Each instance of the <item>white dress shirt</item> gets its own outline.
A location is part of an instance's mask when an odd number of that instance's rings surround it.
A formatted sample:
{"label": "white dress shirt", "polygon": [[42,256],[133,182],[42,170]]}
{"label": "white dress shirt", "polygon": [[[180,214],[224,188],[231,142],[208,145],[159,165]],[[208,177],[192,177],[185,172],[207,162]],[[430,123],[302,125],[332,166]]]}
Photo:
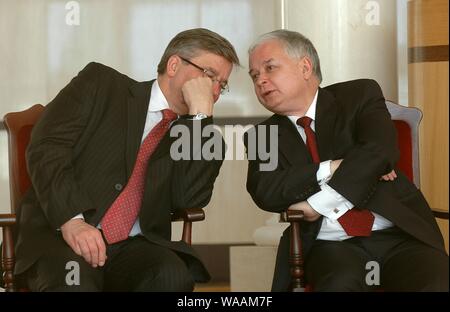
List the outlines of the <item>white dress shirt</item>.
{"label": "white dress shirt", "polygon": [[[334,241],[347,239],[353,237],[348,235],[337,220],[342,215],[355,206],[326,183],[331,179],[331,160],[325,160],[320,163],[316,176],[318,182],[321,188],[319,192],[310,196],[307,200],[311,207],[320,214],[324,216],[320,230],[317,239]],[[392,222],[373,212],[372,213],[375,217],[372,231],[388,228],[393,226]],[[317,101],[318,91],[316,91],[313,101],[305,115],[312,119],[311,126],[312,130],[315,131],[315,121]],[[303,127],[297,125],[296,122],[301,117],[295,116],[287,116],[296,127],[306,145],[306,135]]]}
{"label": "white dress shirt", "polygon": [[[164,109],[168,109],[169,107],[167,100],[162,92],[160,88],[157,80],[155,80],[152,86],[151,93],[144,129],[141,144],[145,138],[156,125],[161,121],[163,116],[161,111]],[[141,233],[141,229],[139,223],[139,218],[137,218],[128,236],[133,236],[137,235]],[[83,214],[79,214],[72,219],[80,218],[84,220]],[[101,224],[98,224],[97,228],[101,229]]]}

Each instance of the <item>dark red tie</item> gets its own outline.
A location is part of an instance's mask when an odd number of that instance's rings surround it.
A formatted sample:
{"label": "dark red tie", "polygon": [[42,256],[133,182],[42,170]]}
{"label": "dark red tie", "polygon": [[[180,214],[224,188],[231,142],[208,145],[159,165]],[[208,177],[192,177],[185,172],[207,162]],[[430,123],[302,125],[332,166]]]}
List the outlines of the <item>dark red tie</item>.
{"label": "dark red tie", "polygon": [[[374,220],[374,215],[370,211],[366,209],[362,210],[356,209],[355,207],[349,210],[339,218],[338,217],[338,222],[341,224],[345,231],[349,236],[370,236]],[[306,137],[306,144],[314,163],[320,163],[320,159],[317,147],[317,143],[316,141],[315,134],[310,125],[311,125],[312,119],[306,116],[297,119],[297,124],[302,127],[305,131]]]}
{"label": "dark red tie", "polygon": [[169,109],[162,110],[163,115],[163,119],[153,128],[143,141],[139,150],[135,164],[131,175],[126,186],[107,211],[101,222],[101,226],[105,237],[108,243],[111,244],[127,239],[133,225],[137,217],[142,204],[142,200],[144,192],[145,177],[148,161],[150,157],[169,128],[171,122],[177,118],[177,115]]}

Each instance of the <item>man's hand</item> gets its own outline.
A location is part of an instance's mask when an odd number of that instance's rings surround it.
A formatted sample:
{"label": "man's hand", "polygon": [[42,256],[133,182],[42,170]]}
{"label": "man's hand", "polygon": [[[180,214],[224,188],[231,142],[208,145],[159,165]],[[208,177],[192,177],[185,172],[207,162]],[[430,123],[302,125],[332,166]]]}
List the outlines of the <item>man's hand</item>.
{"label": "man's hand", "polygon": [[83,257],[92,267],[103,266],[106,260],[106,247],[102,236],[99,230],[87,223],[82,219],[71,219],[61,226],[61,231],[64,239],[76,254]]}
{"label": "man's hand", "polygon": [[213,93],[213,83],[211,79],[207,77],[198,77],[188,81],[183,85],[182,90],[183,95],[185,102],[189,109],[189,115],[195,115],[200,112],[205,114],[211,116],[213,112],[213,105],[215,101]]}
{"label": "man's hand", "polygon": [[336,160],[332,160],[330,164],[330,168],[331,174],[332,176],[336,170],[337,170],[341,163],[342,163],[343,159],[338,159]]}
{"label": "man's hand", "polygon": [[304,215],[304,220],[310,222],[316,221],[320,216],[320,214],[311,207],[307,201],[304,201],[293,204],[287,209],[294,210],[298,210],[303,211]]}
{"label": "man's hand", "polygon": [[396,177],[397,179],[397,176],[395,170],[392,170],[391,172],[387,174],[382,176],[380,179],[380,180],[389,181],[393,181]]}

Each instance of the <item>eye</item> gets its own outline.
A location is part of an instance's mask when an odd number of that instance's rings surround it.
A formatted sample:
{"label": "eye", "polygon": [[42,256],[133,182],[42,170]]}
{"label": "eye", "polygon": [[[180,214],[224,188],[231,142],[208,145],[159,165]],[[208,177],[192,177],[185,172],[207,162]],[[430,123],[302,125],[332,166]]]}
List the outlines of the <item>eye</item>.
{"label": "eye", "polygon": [[273,65],[267,65],[266,67],[266,71],[270,72],[274,70],[276,67]]}
{"label": "eye", "polygon": [[254,82],[258,79],[259,75],[260,74],[252,74],[250,75],[252,80],[253,82],[254,80]]}
{"label": "eye", "polygon": [[204,71],[206,75],[210,78],[214,80],[216,75],[210,70],[206,70]]}

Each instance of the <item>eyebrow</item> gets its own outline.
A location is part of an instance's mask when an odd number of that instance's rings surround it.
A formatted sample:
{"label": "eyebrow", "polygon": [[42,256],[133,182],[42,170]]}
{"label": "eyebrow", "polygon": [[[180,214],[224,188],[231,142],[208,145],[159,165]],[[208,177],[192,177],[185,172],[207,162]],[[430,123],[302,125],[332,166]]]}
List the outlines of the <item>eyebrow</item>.
{"label": "eyebrow", "polygon": [[[266,64],[271,62],[275,60],[272,58],[269,59],[262,62],[264,66],[265,64],[266,66]],[[251,74],[251,73],[255,70],[251,69],[250,69],[248,73],[250,76]]]}

